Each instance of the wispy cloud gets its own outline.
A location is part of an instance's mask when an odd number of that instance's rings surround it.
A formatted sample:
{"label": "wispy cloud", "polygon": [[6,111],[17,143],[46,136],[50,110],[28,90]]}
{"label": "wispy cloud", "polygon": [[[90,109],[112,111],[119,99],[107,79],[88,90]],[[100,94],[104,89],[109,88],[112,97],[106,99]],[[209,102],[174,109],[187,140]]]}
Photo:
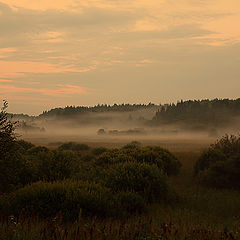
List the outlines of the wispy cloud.
{"label": "wispy cloud", "polygon": [[4,82],[3,83],[5,82],[10,83],[8,82],[13,82],[13,80],[5,79],[0,79],[0,82]]}
{"label": "wispy cloud", "polygon": [[68,85],[58,88],[54,89],[44,88],[38,88],[20,87],[12,85],[4,85],[0,84],[0,94],[5,94],[9,95],[17,93],[23,94],[28,93],[37,93],[48,96],[65,97],[69,95],[73,95],[76,94],[78,95],[87,94],[87,91],[83,88],[79,86],[73,85]]}
{"label": "wispy cloud", "polygon": [[15,61],[0,61],[0,77],[2,78],[23,76],[28,73],[56,73],[71,72],[75,72],[80,73],[89,71],[94,68],[92,67],[87,67],[76,69],[75,69],[71,66],[59,66],[55,64],[48,63],[42,62],[35,62]]}

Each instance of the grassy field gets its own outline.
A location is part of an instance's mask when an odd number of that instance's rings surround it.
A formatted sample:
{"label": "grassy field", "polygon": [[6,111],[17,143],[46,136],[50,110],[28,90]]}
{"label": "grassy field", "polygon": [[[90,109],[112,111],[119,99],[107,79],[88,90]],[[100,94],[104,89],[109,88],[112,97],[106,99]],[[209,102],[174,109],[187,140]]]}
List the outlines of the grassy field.
{"label": "grassy field", "polygon": [[67,136],[62,135],[58,136],[54,135],[43,134],[39,135],[34,134],[26,134],[21,136],[25,140],[37,145],[43,145],[52,148],[56,147],[62,143],[71,141],[86,144],[93,148],[96,147],[119,148],[133,141],[138,141],[144,146],[160,146],[168,149],[175,152],[198,152],[207,147],[217,139],[199,135],[183,135],[161,136],[155,137],[151,135],[142,137],[140,136],[104,136],[99,136],[95,135],[93,136],[65,135]]}
{"label": "grassy field", "polygon": [[87,219],[80,216],[78,220],[72,223],[64,223],[61,218],[61,213],[53,219],[42,220],[36,217],[29,219],[22,214],[18,219],[13,216],[4,217],[0,215],[0,239],[4,240],[8,240],[12,239],[17,240],[44,240],[48,239],[65,240],[90,239],[94,240],[107,239],[111,240],[118,239],[158,240],[177,239],[201,240],[228,239],[240,239],[240,192],[232,190],[219,190],[200,187],[193,177],[193,167],[203,145],[193,148],[170,147],[173,153],[178,157],[182,164],[181,172],[178,176],[174,176],[169,179],[171,186],[175,189],[179,196],[179,202],[173,206],[166,206],[158,204],[152,205],[147,214],[132,217],[128,219],[105,219],[103,220],[95,218]]}

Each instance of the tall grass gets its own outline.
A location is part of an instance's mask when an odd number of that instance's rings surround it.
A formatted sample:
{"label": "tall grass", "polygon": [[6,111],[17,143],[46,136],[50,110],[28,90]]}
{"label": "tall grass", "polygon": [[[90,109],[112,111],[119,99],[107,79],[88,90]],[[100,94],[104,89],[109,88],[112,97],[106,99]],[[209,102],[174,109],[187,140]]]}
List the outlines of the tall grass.
{"label": "tall grass", "polygon": [[72,224],[63,224],[59,215],[55,218],[42,221],[37,218],[27,218],[21,216],[17,219],[10,217],[6,218],[0,217],[0,234],[1,240],[18,240],[22,239],[27,240],[78,240],[82,239],[87,240],[149,240],[175,240],[180,239],[193,240],[203,240],[238,239],[240,238],[239,229],[216,229],[209,226],[200,224],[196,225],[191,224],[189,225],[176,224],[172,222],[155,222],[152,217],[143,217],[133,218],[129,220],[99,220],[95,218],[87,220],[80,218]]}

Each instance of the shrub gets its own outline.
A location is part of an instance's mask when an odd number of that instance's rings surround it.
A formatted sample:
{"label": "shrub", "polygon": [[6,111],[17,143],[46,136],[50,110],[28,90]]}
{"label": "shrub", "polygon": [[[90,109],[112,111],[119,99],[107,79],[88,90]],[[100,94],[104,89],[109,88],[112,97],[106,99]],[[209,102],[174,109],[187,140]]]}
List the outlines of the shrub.
{"label": "shrub", "polygon": [[116,205],[115,206],[115,214],[113,215],[123,217],[130,215],[129,214],[141,213],[145,211],[146,211],[146,204],[143,198],[139,195],[133,192],[126,192],[122,191],[122,192],[115,193],[113,196],[114,201]]}
{"label": "shrub", "polygon": [[[55,150],[49,150],[48,148],[40,146],[29,147],[32,145],[21,141],[19,146],[18,140],[12,144],[10,149],[5,154],[1,156],[0,163],[0,192],[5,192],[14,190],[27,184],[41,180],[48,181],[52,181],[61,180],[65,179],[70,178],[78,173],[82,167],[82,164],[80,164],[80,156],[73,152],[66,152]],[[27,145],[24,147],[29,149],[26,152],[21,145]]]}
{"label": "shrub", "polygon": [[240,137],[226,135],[217,141],[213,144],[205,151],[201,155],[197,161],[194,167],[194,172],[198,179],[201,184],[211,187],[222,188],[233,188],[240,189]]}
{"label": "shrub", "polygon": [[[19,153],[15,147],[13,147],[11,152],[6,153],[4,156],[1,156],[0,165],[0,192],[8,192],[16,189],[20,187],[21,187],[29,182],[29,176],[31,180],[31,172],[24,156]],[[13,151],[16,150],[15,152]],[[30,177],[29,175],[30,172]]]}
{"label": "shrub", "polygon": [[28,158],[29,162],[33,163],[33,172],[34,170],[36,176],[36,180],[53,181],[66,179],[71,177],[74,172],[76,172],[80,166],[78,164],[78,156],[75,154],[71,152],[65,152],[54,150],[50,150],[44,147],[36,147],[40,150],[38,151],[32,151],[32,149],[31,148],[28,152]]}
{"label": "shrub", "polygon": [[34,144],[31,143],[21,139],[21,140],[16,141],[16,143],[19,147],[21,151],[22,149],[22,152],[29,150],[29,149],[34,147]]}
{"label": "shrub", "polygon": [[24,155],[25,151],[19,144],[18,141],[12,141],[12,142],[5,145],[5,147],[4,152],[0,154],[0,192],[8,192],[23,186],[24,185],[28,183],[32,180],[31,166]]}
{"label": "shrub", "polygon": [[98,166],[106,167],[107,166],[117,162],[116,158],[118,155],[118,148],[117,150],[113,150],[105,152],[100,155],[96,158],[95,164]]}
{"label": "shrub", "polygon": [[195,164],[194,169],[194,174],[197,175],[199,174],[199,172],[206,170],[216,163],[216,162],[220,161],[224,161],[226,160],[226,156],[220,151],[212,148],[209,148],[209,149],[202,152],[201,156],[200,156]]}
{"label": "shrub", "polygon": [[201,184],[207,186],[215,188],[221,188],[236,189],[240,189],[240,155],[238,159],[234,159],[227,161],[221,161],[217,162],[209,168],[199,174],[199,180]]}
{"label": "shrub", "polygon": [[155,202],[167,199],[168,188],[165,177],[156,165],[149,165],[145,163],[129,162],[121,163],[112,166],[110,169],[106,171],[106,178],[105,183],[107,187],[111,188],[114,192],[124,191],[128,191],[137,193],[143,197],[147,202]]}
{"label": "shrub", "polygon": [[141,143],[137,141],[132,141],[132,142],[123,146],[123,149],[133,149],[141,146]]}
{"label": "shrub", "polygon": [[95,155],[91,153],[84,153],[86,154],[82,154],[80,157],[82,161],[87,162],[93,162],[95,159]]}
{"label": "shrub", "polygon": [[166,174],[169,175],[174,175],[178,174],[180,169],[181,165],[180,161],[172,154],[168,150],[157,147],[139,147],[135,145],[130,147],[128,145],[120,149],[115,149],[105,152],[97,157],[96,161],[96,165],[101,166],[111,165],[112,164],[124,162],[136,161],[141,163],[154,164]]}
{"label": "shrub", "polygon": [[67,180],[69,181],[56,182],[52,183],[40,182],[27,186],[8,195],[3,196],[0,200],[0,210],[7,215],[12,214],[17,217],[23,210],[28,215],[37,215],[41,217],[55,217],[60,211],[64,218],[73,220],[78,218],[80,213],[83,217],[93,216],[104,217],[117,216],[122,213],[126,213],[128,211],[134,212],[143,210],[146,206],[139,196],[129,193],[125,193],[113,194],[109,189],[98,184]]}
{"label": "shrub", "polygon": [[85,144],[80,144],[73,142],[66,142],[68,143],[64,143],[57,148],[60,150],[65,150],[78,151],[82,151],[89,150],[89,146]]}
{"label": "shrub", "polygon": [[103,147],[96,147],[98,148],[93,148],[92,150],[92,154],[96,155],[97,156],[107,151],[107,148]]}
{"label": "shrub", "polygon": [[46,147],[42,146],[35,146],[33,147],[29,149],[28,148],[27,154],[37,155],[43,153],[47,153],[51,151]]}
{"label": "shrub", "polygon": [[176,175],[179,173],[181,165],[180,161],[171,153],[167,150],[157,146],[149,146],[147,147],[141,148],[131,152],[129,154],[133,157],[138,161],[143,162],[150,164],[155,164],[165,173],[170,176],[171,175]]}

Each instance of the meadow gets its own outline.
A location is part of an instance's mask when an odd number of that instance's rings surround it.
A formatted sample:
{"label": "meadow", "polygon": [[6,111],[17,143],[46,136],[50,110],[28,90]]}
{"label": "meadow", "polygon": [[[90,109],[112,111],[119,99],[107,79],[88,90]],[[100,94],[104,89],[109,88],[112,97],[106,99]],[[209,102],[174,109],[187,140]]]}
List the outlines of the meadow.
{"label": "meadow", "polygon": [[182,165],[178,175],[172,175],[168,177],[168,183],[171,187],[178,194],[178,199],[171,204],[164,202],[155,202],[147,205],[147,211],[140,213],[132,213],[131,215],[115,217],[84,216],[80,213],[78,217],[71,221],[64,220],[64,214],[60,212],[53,217],[42,218],[33,214],[30,216],[23,211],[17,216],[0,214],[0,238],[4,240],[16,239],[29,240],[62,239],[66,240],[85,239],[136,239],[141,240],[166,239],[207,239],[240,239],[240,194],[239,190],[227,189],[217,189],[201,186],[193,175],[194,164],[201,154],[202,145],[195,145],[190,148],[179,147],[171,148],[172,144],[170,147],[172,153],[178,158]]}

